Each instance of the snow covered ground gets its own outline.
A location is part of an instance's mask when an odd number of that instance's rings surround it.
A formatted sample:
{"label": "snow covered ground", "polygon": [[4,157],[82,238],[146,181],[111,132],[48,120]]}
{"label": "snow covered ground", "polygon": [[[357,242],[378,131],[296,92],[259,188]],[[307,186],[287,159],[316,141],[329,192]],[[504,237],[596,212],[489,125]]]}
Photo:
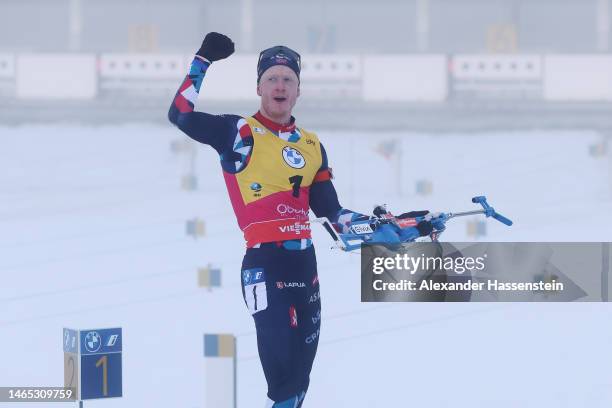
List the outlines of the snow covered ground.
{"label": "snow covered ground", "polygon": [[[200,188],[192,193],[180,189],[180,179],[190,168],[188,156],[170,151],[170,142],[182,138],[174,127],[135,124],[116,127],[86,127],[75,125],[0,127],[0,386],[47,386],[63,384],[62,327],[81,329],[121,326],[124,334],[124,396],[120,399],[84,402],[86,407],[199,407],[203,406],[204,362],[202,354],[202,333],[235,333],[238,337],[238,408],[262,407],[265,399],[265,381],[257,356],[253,324],[241,298],[239,275],[244,243],[231,211],[215,152],[198,145],[195,168]],[[612,328],[608,303],[534,304],[360,304],[359,256],[331,250],[329,239],[320,229],[315,231],[323,307],[322,334],[305,407],[417,407],[421,408],[526,407],[609,407],[612,403]],[[364,132],[319,132],[335,174],[335,183],[343,206],[364,212],[383,202],[395,213],[416,209],[459,211],[472,209],[471,196],[486,194],[493,206],[516,222],[512,229],[495,222],[487,222],[488,234],[481,241],[610,241],[612,228],[612,187],[609,157],[592,158],[588,147],[600,142],[600,135],[590,131],[539,131],[511,133],[438,135]],[[211,292],[197,287],[196,268],[210,264],[223,270],[223,288]],[[185,235],[185,221],[196,216],[205,219],[207,235],[196,240]],[[465,218],[451,223],[443,238],[448,241],[469,241]],[[386,159],[376,151],[381,143],[396,139],[402,152]],[[416,195],[417,181],[431,182],[432,195]]]}

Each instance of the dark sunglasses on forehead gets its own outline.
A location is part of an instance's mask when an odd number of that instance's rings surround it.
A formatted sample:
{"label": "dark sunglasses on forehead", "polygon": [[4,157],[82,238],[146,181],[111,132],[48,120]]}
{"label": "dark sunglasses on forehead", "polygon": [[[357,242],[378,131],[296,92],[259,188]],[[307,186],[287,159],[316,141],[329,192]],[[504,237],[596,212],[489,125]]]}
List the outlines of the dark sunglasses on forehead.
{"label": "dark sunglasses on forehead", "polygon": [[295,60],[299,68],[301,69],[301,56],[296,52],[287,47],[283,46],[275,46],[262,51],[261,51],[258,62],[258,68],[260,65],[262,60],[266,58],[272,58],[278,55],[282,55],[289,58],[287,59]]}

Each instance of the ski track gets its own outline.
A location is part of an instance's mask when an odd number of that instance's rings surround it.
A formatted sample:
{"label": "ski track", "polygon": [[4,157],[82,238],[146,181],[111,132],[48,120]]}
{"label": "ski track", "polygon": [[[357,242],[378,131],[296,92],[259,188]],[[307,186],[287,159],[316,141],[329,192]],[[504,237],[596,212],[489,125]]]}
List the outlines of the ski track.
{"label": "ski track", "polygon": [[[0,296],[0,385],[6,386],[53,386],[63,382],[62,327],[83,329],[122,326],[124,335],[123,372],[124,398],[107,401],[86,401],[87,407],[199,407],[203,405],[204,363],[202,352],[202,333],[238,333],[238,407],[263,407],[266,386],[257,355],[253,323],[242,301],[239,269],[244,245],[230,208],[216,154],[206,146],[196,146],[195,168],[200,188],[192,192],[180,190],[180,178],[191,168],[187,155],[170,152],[170,143],[182,137],[174,127],[132,124],[123,126],[90,127],[74,125],[0,128],[0,274],[2,281]],[[490,406],[499,408],[608,407],[612,402],[611,350],[612,330],[609,305],[600,303],[550,304],[362,304],[359,300],[359,256],[330,249],[331,243],[323,231],[315,230],[323,313],[320,346],[305,407],[369,407],[398,406],[468,408]],[[595,131],[543,131],[437,135],[395,132],[371,133],[318,131],[328,153],[342,205],[364,213],[383,202],[395,213],[416,209],[459,211],[472,209],[471,196],[484,194],[501,213],[516,221],[512,229],[487,220],[487,241],[609,241],[612,228],[611,158],[590,158],[587,148],[600,140]],[[223,288],[211,291],[197,288],[196,268],[210,264],[223,269]],[[466,220],[455,220],[442,237],[448,241],[474,241],[467,235]],[[185,220],[196,217],[206,220],[207,236],[196,239],[185,236]],[[397,139],[403,160],[386,159],[375,151],[381,142]],[[416,195],[416,184],[420,179],[433,183],[432,195]]]}

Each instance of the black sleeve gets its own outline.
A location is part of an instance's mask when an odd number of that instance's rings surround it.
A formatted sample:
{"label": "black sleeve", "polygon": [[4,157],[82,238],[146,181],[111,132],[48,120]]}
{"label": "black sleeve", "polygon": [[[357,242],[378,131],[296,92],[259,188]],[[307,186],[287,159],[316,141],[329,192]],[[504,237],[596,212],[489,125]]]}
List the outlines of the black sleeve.
{"label": "black sleeve", "polygon": [[194,105],[197,99],[210,62],[196,55],[191,65],[190,70],[181,84],[171,104],[168,114],[169,120],[191,138],[199,142],[212,146],[220,155],[232,148],[234,139],[237,133],[237,122],[242,117],[235,115],[216,115],[194,111]]}
{"label": "black sleeve", "polygon": [[326,217],[334,223],[339,213],[342,208],[339,202],[336,190],[331,180],[331,171],[328,166],[328,161],[326,151],[321,143],[322,164],[310,188],[310,207],[317,217]]}
{"label": "black sleeve", "polygon": [[173,105],[170,109],[169,114],[170,121],[191,138],[201,143],[207,144],[213,147],[220,155],[232,148],[233,140],[237,133],[237,122],[242,117],[235,115],[214,115],[202,112],[196,112],[180,113]]}

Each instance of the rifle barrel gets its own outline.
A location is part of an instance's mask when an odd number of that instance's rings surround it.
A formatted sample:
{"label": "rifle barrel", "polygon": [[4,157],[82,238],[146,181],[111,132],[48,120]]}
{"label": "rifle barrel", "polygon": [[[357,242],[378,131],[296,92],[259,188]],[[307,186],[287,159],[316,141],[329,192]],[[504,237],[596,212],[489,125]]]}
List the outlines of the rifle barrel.
{"label": "rifle barrel", "polygon": [[456,213],[452,213],[449,215],[449,219],[451,218],[467,216],[472,215],[481,214],[485,213],[485,210],[473,210],[475,211],[462,212]]}

